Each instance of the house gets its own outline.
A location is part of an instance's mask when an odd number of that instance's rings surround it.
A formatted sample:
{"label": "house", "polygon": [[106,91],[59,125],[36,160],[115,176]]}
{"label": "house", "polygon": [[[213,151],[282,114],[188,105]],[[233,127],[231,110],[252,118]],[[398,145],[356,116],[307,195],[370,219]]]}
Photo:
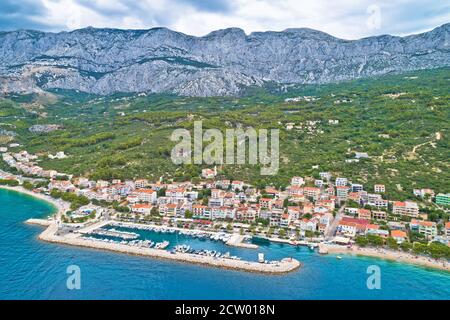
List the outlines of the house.
{"label": "house", "polygon": [[304,187],[303,189],[303,193],[306,197],[310,197],[311,198],[315,201],[319,199],[320,193],[320,189],[316,187]]}
{"label": "house", "polygon": [[274,196],[274,197],[279,195],[279,191],[276,189],[272,187],[266,187],[265,189],[265,193],[270,196]]}
{"label": "house", "polygon": [[289,214],[286,213],[282,215],[280,220],[279,225],[280,227],[285,228],[289,227],[289,226],[291,222],[291,218]]}
{"label": "house", "polygon": [[339,234],[342,234],[348,236],[352,238],[356,236],[357,230],[357,225],[355,222],[341,221],[340,220],[337,230]]}
{"label": "house", "polygon": [[397,243],[400,244],[407,240],[407,236],[406,232],[399,230],[391,230],[391,232],[390,234],[393,239],[396,240]]}
{"label": "house", "polygon": [[395,201],[393,205],[393,214],[404,215],[409,216],[414,218],[419,216],[419,209],[417,203],[409,201],[402,202],[398,201]]}
{"label": "house", "polygon": [[437,227],[435,222],[412,219],[410,223],[410,228],[411,230],[419,232],[421,234],[425,235],[426,238],[431,239],[432,239],[437,236]]}
{"label": "house", "polygon": [[149,184],[147,179],[140,179],[135,181],[135,188],[139,189],[146,188]]}
{"label": "house", "polygon": [[358,192],[363,191],[363,185],[361,184],[352,183],[351,186],[352,193],[353,192]]}
{"label": "house", "polygon": [[363,152],[355,152],[355,157],[356,159],[369,158],[369,155],[367,153]]}
{"label": "house", "polygon": [[366,228],[366,235],[375,235],[383,238],[386,239],[389,237],[389,231],[387,230],[380,229],[380,226],[378,225],[372,224],[368,224]]}
{"label": "house", "polygon": [[375,184],[374,187],[374,192],[377,193],[385,193],[385,185],[383,184]]}
{"label": "house", "polygon": [[135,190],[133,194],[137,196],[139,200],[139,201],[143,202],[156,203],[157,201],[157,193],[155,190],[151,189],[137,189],[139,190]]}
{"label": "house", "polygon": [[367,204],[371,206],[376,207],[379,209],[387,209],[388,207],[388,201],[383,199],[381,195],[379,194],[367,194]]}
{"label": "house", "polygon": [[233,190],[237,190],[242,191],[244,186],[244,182],[243,181],[239,181],[235,180],[233,181],[232,181],[231,185],[231,189]]}
{"label": "house", "polygon": [[314,182],[314,184],[315,186],[320,188],[321,187],[323,186],[324,182],[324,181],[320,179],[316,179]]}
{"label": "house", "polygon": [[282,209],[277,209],[273,208],[270,213],[270,225],[271,227],[275,227],[279,226],[281,218],[284,213],[284,210]]}
{"label": "house", "polygon": [[289,188],[289,196],[299,196],[304,194],[304,192],[303,187],[298,186],[294,185]]}
{"label": "house", "polygon": [[152,205],[148,204],[134,204],[130,206],[131,212],[141,214],[148,215],[150,214],[153,207]]}
{"label": "house", "polygon": [[347,207],[346,206],[344,210],[345,212],[346,213],[347,213],[351,215],[355,215],[354,216],[358,214],[359,209],[357,208]]}
{"label": "house", "polygon": [[213,169],[208,169],[210,168],[204,169],[202,169],[202,173],[201,174],[203,178],[208,179],[212,179],[217,175],[217,171],[216,167]]}
{"label": "house", "polygon": [[447,222],[445,225],[445,235],[448,237],[450,237],[450,222]]}
{"label": "house", "polygon": [[331,174],[328,172],[320,172],[319,175],[321,178],[322,179],[327,180],[327,181],[331,179]]}
{"label": "house", "polygon": [[437,194],[439,195],[436,195],[435,201],[437,205],[439,205],[450,206],[450,193],[445,194],[441,193]]}
{"label": "house", "polygon": [[349,187],[345,186],[336,186],[336,194],[338,201],[343,202],[347,200],[348,198]]}
{"label": "house", "polygon": [[197,205],[193,205],[192,208],[193,216],[196,217],[203,217],[207,214],[205,214],[208,208],[208,207],[204,205],[196,204]]}
{"label": "house", "polygon": [[434,191],[431,189],[413,189],[413,194],[416,196],[423,198],[427,195],[431,196],[429,197],[434,197],[435,195]]}
{"label": "house", "polygon": [[301,214],[300,207],[294,206],[290,206],[287,208],[287,212],[289,215],[291,220],[297,220],[299,219]]}
{"label": "house", "polygon": [[345,223],[346,227],[355,225],[354,226],[356,230],[356,233],[363,234],[365,234],[367,227],[368,224],[369,226],[369,222],[368,220],[360,219],[349,217],[344,216],[341,220],[339,226],[341,223]]}
{"label": "house", "polygon": [[346,178],[337,177],[335,182],[335,186],[347,186],[348,182],[348,179]]}
{"label": "house", "polygon": [[305,183],[304,179],[302,178],[304,177],[294,176],[296,177],[292,177],[291,181],[291,185],[294,186],[303,186]]}
{"label": "house", "polygon": [[49,183],[48,188],[49,190],[56,189],[60,191],[65,192],[70,191],[75,189],[75,186],[68,180],[53,180]]}
{"label": "house", "polygon": [[259,199],[259,203],[261,207],[261,208],[268,209],[270,210],[271,208],[273,199],[269,198],[261,198]]}
{"label": "house", "polygon": [[372,211],[372,219],[376,220],[380,220],[385,221],[387,220],[387,212],[383,211]]}
{"label": "house", "polygon": [[371,211],[366,209],[360,208],[358,211],[358,219],[360,219],[371,220],[372,214],[371,216]]}

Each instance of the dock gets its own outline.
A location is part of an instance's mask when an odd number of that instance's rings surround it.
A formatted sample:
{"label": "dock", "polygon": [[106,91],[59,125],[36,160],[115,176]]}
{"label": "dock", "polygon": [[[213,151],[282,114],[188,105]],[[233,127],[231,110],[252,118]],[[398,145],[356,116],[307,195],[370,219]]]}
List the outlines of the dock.
{"label": "dock", "polygon": [[245,238],[245,236],[237,234],[233,234],[230,239],[226,242],[226,244],[231,246],[244,248],[257,249],[258,247],[258,246],[254,244],[248,243],[243,242]]}

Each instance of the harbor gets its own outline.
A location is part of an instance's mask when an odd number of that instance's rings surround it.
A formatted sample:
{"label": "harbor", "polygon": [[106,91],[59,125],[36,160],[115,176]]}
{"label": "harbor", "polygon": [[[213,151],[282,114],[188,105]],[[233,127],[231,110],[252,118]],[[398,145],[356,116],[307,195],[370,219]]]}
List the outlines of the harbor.
{"label": "harbor", "polygon": [[[167,240],[156,243],[150,240],[127,240],[123,238],[125,235],[129,236],[129,232],[123,233],[123,230],[118,230],[119,225],[115,224],[109,225],[115,228],[112,234],[106,227],[107,224],[103,224],[101,228],[88,227],[88,232],[83,229],[63,234],[60,231],[60,225],[56,222],[51,222],[45,230],[39,235],[39,239],[44,241],[61,244],[105,250],[168,260],[197,264],[206,266],[251,272],[270,274],[282,274],[291,272],[296,270],[302,265],[299,261],[293,258],[285,258],[278,260],[249,261],[226,252],[222,252],[206,249],[193,249],[185,247],[175,247],[170,250],[166,250],[170,244]],[[41,221],[36,219],[26,221],[28,223],[42,225],[48,224],[47,220]],[[227,238],[218,236],[216,241],[223,241]],[[164,231],[168,234],[174,234],[176,231]],[[148,230],[154,230],[146,226],[144,227]]]}

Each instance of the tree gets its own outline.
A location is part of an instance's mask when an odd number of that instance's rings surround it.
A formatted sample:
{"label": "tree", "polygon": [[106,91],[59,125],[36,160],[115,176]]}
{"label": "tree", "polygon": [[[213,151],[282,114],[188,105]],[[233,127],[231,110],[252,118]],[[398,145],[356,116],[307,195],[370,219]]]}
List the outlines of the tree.
{"label": "tree", "polygon": [[358,246],[362,247],[366,247],[369,243],[368,239],[366,237],[362,236],[357,236],[355,240],[355,242]]}
{"label": "tree", "polygon": [[412,248],[412,244],[410,242],[406,241],[405,241],[400,244],[400,248],[405,252],[409,252]]}
{"label": "tree", "polygon": [[189,210],[186,210],[185,213],[185,218],[190,219],[193,217],[193,213]]}
{"label": "tree", "polygon": [[153,207],[152,208],[150,212],[150,215],[153,216],[159,216],[159,212],[157,208],[155,206]]}
{"label": "tree", "polygon": [[24,181],[22,185],[25,189],[30,190],[31,190],[35,187],[34,186],[31,182],[28,181]]}
{"label": "tree", "polygon": [[390,237],[387,240],[387,244],[390,249],[396,250],[400,247],[399,246],[397,242],[394,238]]}

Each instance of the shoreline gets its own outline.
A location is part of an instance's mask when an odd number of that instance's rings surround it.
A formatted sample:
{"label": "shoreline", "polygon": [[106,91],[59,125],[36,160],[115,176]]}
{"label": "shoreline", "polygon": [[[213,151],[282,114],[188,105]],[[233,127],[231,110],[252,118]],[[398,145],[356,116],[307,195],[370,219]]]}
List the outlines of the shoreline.
{"label": "shoreline", "polygon": [[301,263],[297,260],[293,258],[285,258],[275,264],[265,264],[257,262],[242,260],[235,260],[196,255],[187,253],[172,253],[168,251],[150,248],[137,247],[118,243],[110,243],[97,241],[86,239],[81,237],[82,233],[73,233],[68,235],[62,236],[57,235],[58,226],[57,222],[49,222],[44,220],[34,219],[30,219],[25,222],[31,224],[35,224],[43,226],[47,225],[47,227],[37,238],[47,242],[109,251],[149,257],[186,263],[197,264],[205,266],[249,272],[276,275],[285,274],[296,270],[301,267]]}
{"label": "shoreline", "polygon": [[[228,269],[233,269],[265,273],[287,273],[297,269],[301,266],[300,262],[294,259],[299,264],[295,266],[291,264],[289,268],[283,268],[276,270],[269,271],[264,268],[255,268],[246,266],[247,263],[263,266],[271,266],[254,262],[238,261],[244,264],[230,265],[228,262],[220,266],[216,259],[210,259],[213,261],[206,261],[203,256],[191,258],[181,257],[182,253],[177,253],[177,257],[169,253],[161,255],[161,250],[150,249],[158,252],[147,253],[143,248],[132,247],[125,245],[121,245],[129,248],[120,248],[113,246],[116,244],[100,243],[86,239],[74,238],[67,238],[54,235],[51,237],[49,233],[52,229],[55,233],[58,227],[52,218],[46,219],[29,219],[25,223],[39,225],[47,228],[37,237],[42,241],[64,244],[81,247],[87,247],[95,249],[102,249],[110,251],[133,254],[183,262],[206,265]],[[400,251],[394,251],[386,249],[368,248],[355,247],[349,248],[335,245],[319,244],[320,251],[325,249],[326,253],[335,254],[342,254],[354,256],[361,256],[392,261],[407,264],[450,272],[450,263],[442,260],[438,261],[428,257],[418,256]],[[61,200],[57,200],[43,194],[35,193],[20,186],[16,187],[5,186],[1,185],[0,189],[21,193],[49,203],[55,208],[55,213],[59,216],[69,210],[69,204]],[[276,241],[270,238],[267,240],[292,245],[289,241]],[[238,247],[241,245],[234,243],[228,244]],[[76,239],[81,241],[72,241]],[[186,255],[192,256],[188,254],[182,254]]]}
{"label": "shoreline", "polygon": [[2,189],[15,192],[24,194],[35,198],[39,200],[44,201],[48,203],[54,207],[54,211],[50,214],[53,215],[57,214],[59,216],[63,214],[69,210],[70,208],[70,204],[66,202],[59,199],[55,199],[47,195],[42,194],[40,193],[36,193],[30,190],[28,190],[20,186],[15,187],[0,185],[0,189]]}
{"label": "shoreline", "polygon": [[362,256],[391,261],[395,262],[440,270],[450,272],[450,264],[448,261],[440,260],[436,260],[432,258],[418,255],[418,256],[413,255],[413,254],[400,251],[393,251],[388,249],[374,248],[365,248],[354,246],[350,248],[334,245],[328,245],[322,244],[319,246],[321,250],[326,250],[326,254],[342,254],[354,256]]}

